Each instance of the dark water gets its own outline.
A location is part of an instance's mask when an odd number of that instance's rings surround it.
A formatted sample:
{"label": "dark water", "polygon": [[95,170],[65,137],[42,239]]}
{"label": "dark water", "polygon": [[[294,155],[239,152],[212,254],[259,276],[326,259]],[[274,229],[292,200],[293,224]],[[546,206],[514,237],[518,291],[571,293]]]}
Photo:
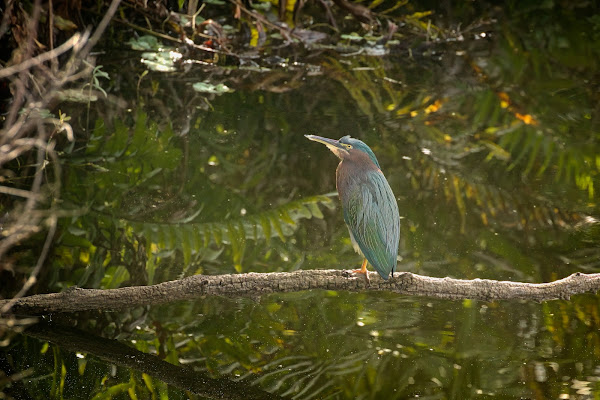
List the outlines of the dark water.
{"label": "dark water", "polygon": [[[111,79],[100,82],[110,96],[98,102],[89,117],[84,107],[68,107],[80,139],[73,145],[64,144],[63,208],[77,212],[62,220],[39,291],[58,292],[69,286],[105,288],[155,283],[196,274],[291,271],[299,269],[358,268],[362,259],[353,251],[335,191],[336,158],[324,147],[304,139],[304,133],[336,138],[348,134],[371,145],[396,195],[402,220],[399,270],[434,276],[540,282],[555,280],[576,272],[597,272],[600,266],[597,194],[600,170],[599,99],[600,24],[594,9],[549,5],[537,8],[490,10],[452,37],[456,22],[441,9],[437,20],[448,36],[391,48],[390,54],[341,56],[328,50],[262,71],[217,66],[167,74],[155,72],[139,79],[146,66],[128,52],[108,52],[98,60]],[[212,298],[120,312],[47,316],[44,324],[11,338],[1,361],[8,371],[25,373],[23,378],[5,388],[12,398],[266,398],[267,393],[298,399],[408,399],[591,399],[600,397],[600,309],[597,295],[579,295],[568,301],[533,302],[521,301],[482,302],[403,297],[392,294],[312,291],[247,299]],[[191,88],[196,82],[224,83],[233,91],[219,95],[200,93]]]}

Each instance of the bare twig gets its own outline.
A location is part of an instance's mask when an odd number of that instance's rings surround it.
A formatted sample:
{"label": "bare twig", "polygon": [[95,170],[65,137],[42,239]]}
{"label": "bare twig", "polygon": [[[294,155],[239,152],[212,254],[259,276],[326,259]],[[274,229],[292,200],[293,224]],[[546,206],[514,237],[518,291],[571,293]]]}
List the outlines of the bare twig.
{"label": "bare twig", "polygon": [[7,0],[5,3],[4,13],[3,14],[2,19],[0,23],[0,38],[5,35],[8,30],[10,18],[12,14],[15,2],[15,0]]}
{"label": "bare twig", "polygon": [[346,0],[333,0],[334,3],[339,7],[351,13],[355,18],[361,22],[369,24],[373,23],[374,19],[373,15],[370,9],[360,4],[353,3]]}
{"label": "bare twig", "polygon": [[[210,47],[194,43],[190,40],[183,40],[142,27],[120,19],[115,17],[114,21],[123,24],[139,31],[177,44],[191,47],[200,50],[204,51],[218,54],[222,54],[230,56],[240,57],[234,53],[230,52],[225,49],[214,49]],[[208,38],[212,38],[212,36],[204,35],[200,35]]]}
{"label": "bare twig", "polygon": [[42,196],[38,193],[32,192],[33,191],[19,189],[6,186],[1,186],[0,184],[0,193],[2,193],[25,198],[32,198],[36,200],[40,200]]}
{"label": "bare twig", "polygon": [[26,60],[18,64],[0,70],[0,79],[5,78],[40,65],[50,60],[55,59],[62,54],[70,50],[78,44],[83,42],[88,38],[80,33],[75,33],[72,37],[55,49],[45,52],[35,57]]}
{"label": "bare twig", "polygon": [[11,299],[5,302],[0,309],[0,315],[7,313],[18,299],[22,298],[37,281],[37,277],[50,248],[53,239],[56,232],[57,225],[56,218],[53,218],[48,231],[44,245],[35,267],[30,276],[17,294]]}
{"label": "bare twig", "polygon": [[[35,283],[49,251],[56,231],[59,212],[55,207],[60,197],[61,178],[61,169],[52,138],[58,127],[67,134],[68,140],[75,140],[71,127],[55,118],[48,117],[43,111],[56,98],[64,85],[89,75],[93,69],[93,65],[85,60],[93,46],[100,38],[118,7],[120,0],[113,0],[108,10],[91,37],[89,31],[76,34],[56,48],[50,37],[50,50],[34,57],[35,45],[41,12],[41,0],[36,0],[27,23],[27,40],[23,44],[22,61],[15,65],[0,70],[0,78],[11,78],[14,98],[5,123],[5,128],[0,131],[0,165],[25,155],[35,159],[27,173],[32,176],[28,189],[11,187],[6,184],[0,187],[0,192],[24,199],[10,215],[10,223],[3,227],[3,236],[0,236],[0,260],[11,247],[37,232],[46,230],[46,239],[29,277],[14,298],[0,306],[0,313],[6,313],[17,299],[27,293]],[[70,51],[72,56],[59,68],[58,57]],[[52,182],[46,178],[49,165],[53,168]],[[50,8],[50,36],[52,36],[52,11]],[[43,191],[48,195],[42,194],[42,187],[51,189]]]}
{"label": "bare twig", "polygon": [[96,44],[99,40],[116,12],[121,0],[113,0],[112,2],[98,26],[83,49],[81,54],[85,57],[91,50]]}
{"label": "bare twig", "polygon": [[288,28],[281,26],[270,21],[265,17],[259,13],[254,11],[250,11],[245,7],[239,1],[235,0],[230,0],[231,3],[238,7],[242,11],[248,15],[252,18],[261,23],[274,29],[279,30],[282,35],[289,37],[293,37],[299,40],[303,39],[298,35]]}

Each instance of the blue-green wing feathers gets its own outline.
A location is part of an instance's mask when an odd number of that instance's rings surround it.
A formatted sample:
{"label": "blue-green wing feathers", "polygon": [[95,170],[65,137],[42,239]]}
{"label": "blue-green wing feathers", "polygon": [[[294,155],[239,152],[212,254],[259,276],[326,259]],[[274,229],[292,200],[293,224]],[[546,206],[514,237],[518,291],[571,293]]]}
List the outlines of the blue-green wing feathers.
{"label": "blue-green wing feathers", "polygon": [[396,269],[400,229],[399,214],[396,200],[386,179],[379,170],[366,171],[363,177],[355,180],[341,198],[344,211],[344,219],[351,233],[351,238],[355,241],[362,253],[368,261],[377,271],[383,279],[388,279],[390,273]]}

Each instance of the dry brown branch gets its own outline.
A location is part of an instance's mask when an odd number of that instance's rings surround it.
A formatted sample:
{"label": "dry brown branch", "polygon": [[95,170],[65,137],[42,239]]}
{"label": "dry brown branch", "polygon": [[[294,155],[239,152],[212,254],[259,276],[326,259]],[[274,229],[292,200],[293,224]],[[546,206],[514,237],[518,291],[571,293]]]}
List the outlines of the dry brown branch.
{"label": "dry brown branch", "polygon": [[271,22],[265,17],[259,13],[253,10],[249,10],[239,1],[233,0],[229,1],[234,5],[241,11],[248,15],[251,18],[261,23],[274,29],[279,31],[281,35],[287,38],[294,38],[299,40],[303,39],[301,37],[285,26]]}
{"label": "dry brown branch", "polygon": [[87,56],[91,50],[97,43],[108,26],[110,22],[117,10],[121,0],[112,0],[110,5],[108,9],[92,35],[89,40],[86,44],[82,52],[82,56]]}
{"label": "dry brown branch", "polygon": [[40,65],[48,61],[57,59],[59,56],[75,47],[79,46],[87,41],[87,35],[83,35],[80,33],[75,33],[71,38],[55,49],[42,53],[36,57],[30,58],[18,64],[0,70],[0,79],[5,78]]}
{"label": "dry brown branch", "polygon": [[363,23],[372,24],[374,20],[373,14],[370,9],[360,4],[358,4],[345,0],[332,0],[337,6],[350,13],[358,20]]}
{"label": "dry brown branch", "polygon": [[[55,118],[49,117],[47,108],[60,96],[60,92],[66,84],[89,76],[93,69],[93,59],[88,59],[89,52],[99,39],[117,10],[120,0],[113,0],[102,20],[90,38],[90,31],[77,33],[56,48],[52,36],[52,23],[50,23],[50,34],[49,51],[36,54],[43,46],[38,44],[46,39],[39,37],[38,29],[41,23],[42,6],[41,0],[36,0],[29,15],[21,8],[8,7],[6,11],[18,14],[25,22],[24,40],[17,40],[19,51],[14,51],[8,67],[0,69],[0,78],[9,79],[13,100],[0,133],[0,168],[18,158],[28,159],[31,163],[22,167],[20,174],[29,177],[27,182],[15,182],[5,178],[0,192],[10,196],[6,202],[11,209],[4,217],[3,231],[0,237],[0,260],[10,264],[4,258],[11,248],[37,232],[46,231],[46,238],[37,260],[31,269],[30,275],[16,295],[15,299],[24,295],[34,284],[51,246],[57,226],[56,205],[60,199],[61,183],[61,168],[55,148],[55,134],[64,132],[70,141],[74,140],[73,131],[67,123]],[[7,313],[14,299],[0,305],[0,313]],[[0,34],[4,34],[4,22],[17,15],[3,16]],[[59,56],[63,57],[65,61],[59,64]],[[48,10],[51,19],[54,10]]]}
{"label": "dry brown branch", "polygon": [[[88,310],[116,310],[131,307],[161,304],[178,301],[199,299],[204,296],[252,297],[273,293],[284,293],[315,289],[357,291],[386,291],[404,295],[452,299],[477,299],[485,301],[519,299],[542,301],[558,299],[569,299],[571,295],[600,291],[600,274],[573,274],[563,279],[548,283],[529,283],[487,280],[466,280],[428,277],[406,272],[397,274],[394,278],[384,281],[374,272],[370,272],[370,284],[367,284],[363,276],[356,276],[347,271],[339,270],[304,270],[287,273],[253,273],[210,276],[198,275],[149,286],[128,287],[108,290],[74,288],[61,293],[35,295],[14,301],[12,313],[35,313],[74,312]],[[0,307],[4,306],[8,301],[0,301]]]}

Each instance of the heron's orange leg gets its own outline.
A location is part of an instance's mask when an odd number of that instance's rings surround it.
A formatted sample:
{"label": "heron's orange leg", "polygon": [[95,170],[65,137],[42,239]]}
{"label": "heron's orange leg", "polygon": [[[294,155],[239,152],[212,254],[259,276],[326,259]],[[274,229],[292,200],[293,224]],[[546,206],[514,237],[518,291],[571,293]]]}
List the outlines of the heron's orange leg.
{"label": "heron's orange leg", "polygon": [[357,273],[364,274],[365,277],[368,283],[370,281],[369,279],[367,267],[367,263],[368,263],[366,259],[365,258],[362,264],[361,269],[353,270],[352,271],[353,273]]}

